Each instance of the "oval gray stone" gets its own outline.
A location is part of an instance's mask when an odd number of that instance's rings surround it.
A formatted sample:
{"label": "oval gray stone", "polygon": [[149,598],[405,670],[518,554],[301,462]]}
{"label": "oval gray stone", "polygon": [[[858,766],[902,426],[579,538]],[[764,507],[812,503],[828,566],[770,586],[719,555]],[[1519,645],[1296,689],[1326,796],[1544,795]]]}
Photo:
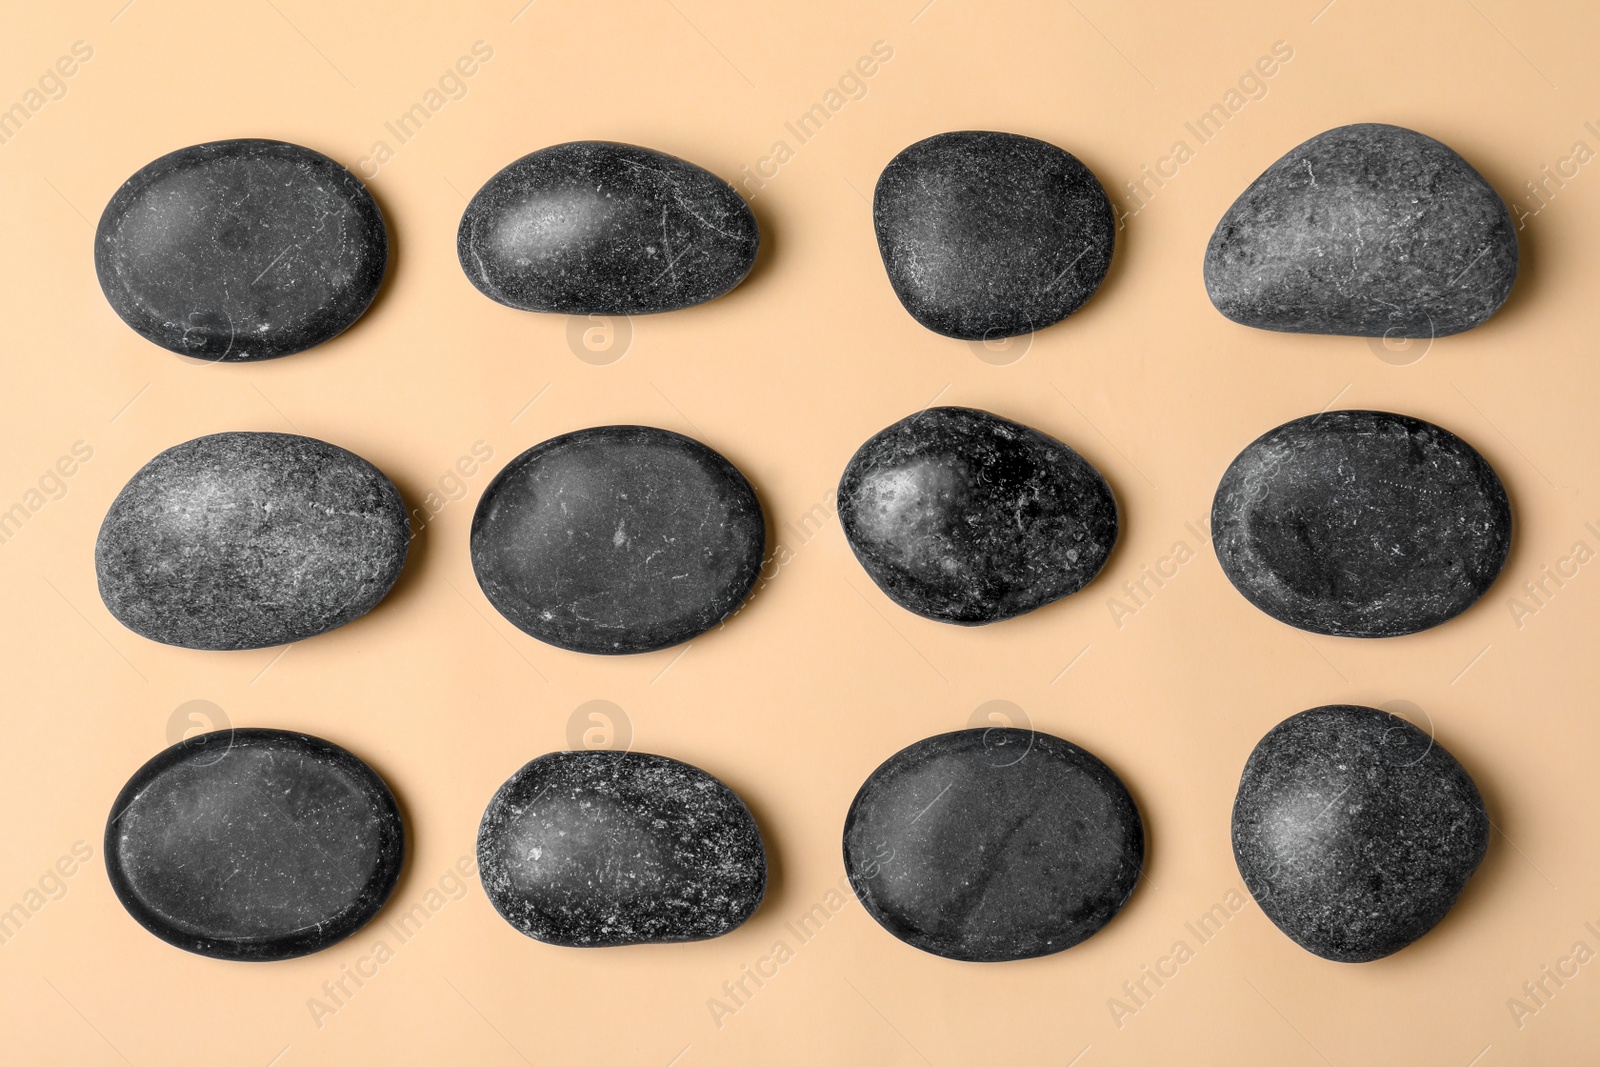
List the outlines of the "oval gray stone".
{"label": "oval gray stone", "polygon": [[1323,706],[1292,716],[1270,730],[1250,755],[1242,775],[1231,819],[1235,860],[1249,890],[1274,924],[1304,949],[1330,960],[1362,963],[1394,953],[1430,931],[1451,908],[1485,854],[1491,826],[1473,779],[1435,739],[1401,718],[1366,706]]}
{"label": "oval gray stone", "polygon": [[1028,427],[977,409],[940,407],[921,410],[873,436],[850,458],[838,487],[840,524],[857,559],[882,591],[907,610],[938,621],[974,625],[1015,617],[1078,591],[1098,574],[1118,539],[1118,512],[1111,490],[1097,469],[1066,445]]}
{"label": "oval gray stone", "polygon": [[100,594],[108,610],[126,627],[152,640],[193,649],[236,650],[280,645],[318,635],[358,618],[376,606],[398,578],[408,554],[410,523],[398,490],[384,474],[360,456],[317,439],[280,433],[228,432],[196,438],[160,453],[130,479],[110,507],[96,540],[95,561]]}
{"label": "oval gray stone", "polygon": [[1330,411],[1294,420],[1266,433],[1243,450],[1224,473],[1213,502],[1212,538],[1225,575],[1247,600],[1275,619],[1309,632],[1348,637],[1389,637],[1413,633],[1442,623],[1465,611],[1489,589],[1506,561],[1512,533],[1510,505],[1501,482],[1486,460],[1461,438],[1431,423],[1391,412]]}
{"label": "oval gray stone", "polygon": [[753,266],[760,238],[754,215],[732,186],[699,166],[655,150],[611,142],[581,141],[547,147],[520,158],[493,176],[470,201],[458,226],[457,255],[468,278],[483,294],[504,305],[523,310],[575,314],[626,315],[671,311],[702,303],[727,293],[741,282]]}
{"label": "oval gray stone", "polygon": [[767,875],[766,854],[759,828],[740,798],[720,780],[693,766],[654,754],[597,750],[550,753],[529,762],[501,786],[485,810],[478,836],[478,868],[486,894],[500,915],[517,930],[542,942],[569,947],[595,947],[704,940],[730,932],[754,914],[764,897]]}

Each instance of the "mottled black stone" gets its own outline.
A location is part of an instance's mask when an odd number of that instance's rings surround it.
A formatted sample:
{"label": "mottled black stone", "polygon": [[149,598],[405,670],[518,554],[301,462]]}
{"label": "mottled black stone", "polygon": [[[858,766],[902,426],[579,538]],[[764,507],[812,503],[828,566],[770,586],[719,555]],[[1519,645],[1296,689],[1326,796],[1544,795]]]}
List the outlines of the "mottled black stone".
{"label": "mottled black stone", "polygon": [[765,519],[752,487],[732,464],[700,442],[666,430],[639,426],[608,426],[580,430],[545,441],[514,458],[484,489],[471,528],[471,559],[479,584],[494,607],[521,630],[544,642],[573,651],[604,654],[641,653],[665,648],[696,637],[719,623],[744,601],[760,572],[765,544]]}
{"label": "mottled black stone", "polygon": [[1366,706],[1323,706],[1293,716],[1271,729],[1251,753],[1242,776],[1232,816],[1232,838],[1237,867],[1262,910],[1287,936],[1315,955],[1342,962],[1366,962],[1391,954],[1423,936],[1447,914],[1486,852],[1490,827],[1480,794],[1468,773],[1435,739],[1401,718]]}
{"label": "mottled black stone", "polygon": [[1060,738],[1028,730],[996,728],[964,730],[923,739],[897,753],[870,774],[850,806],[843,834],[844,862],[852,887],[871,916],[895,937],[923,951],[958,960],[992,962],[1043,956],[1077,945],[1104,927],[1128,901],[1144,863],[1144,834],[1141,816],[1121,779],[1094,755]]}
{"label": "mottled black stone", "polygon": [[323,949],[351,935],[375,915],[393,891],[403,862],[404,832],[395,799],[377,774],[349,751],[316,737],[270,729],[235,729],[193,736],[153,757],[129,781],[115,800],[105,833],[104,850],[110,883],[123,906],[147,930],[176,947],[215,958],[256,961],[288,959]]}
{"label": "mottled black stone", "polygon": [[1411,130],[1383,124],[1357,124],[1329,130],[1301,144],[1268,168],[1231,206],[1212,235],[1204,259],[1205,284],[1213,304],[1227,318],[1247,326],[1277,331],[1401,338],[1431,338],[1457,333],[1482,324],[1503,305],[1515,280],[1519,255],[1514,223],[1498,193],[1450,147]]}
{"label": "mottled black stone", "polygon": [[1118,513],[1112,492],[1097,470],[1068,446],[1030,428],[983,411],[941,406],[911,415],[870,438],[848,462],[837,492],[841,526],[857,559],[883,592],[907,610],[938,621],[972,625],[1015,617],[1078,591],[1098,574],[1118,538]]}
{"label": "mottled black stone", "polygon": [[1288,422],[1256,439],[1229,466],[1214,497],[1211,531],[1218,558],[1228,579],[1248,601],[1275,619],[1310,632],[1349,637],[1391,637],[1417,632],[1447,621],[1468,608],[1487,591],[1502,568],[1511,542],[1512,520],[1505,489],[1487,461],[1462,439],[1435,425],[1402,415],[1372,411],[1332,411]]}
{"label": "mottled black stone", "polygon": [[112,197],[100,219],[95,242],[95,267],[105,297],[124,322],[147,339],[173,352],[210,361],[241,362],[283,357],[327,341],[352,325],[372,302],[384,277],[388,256],[387,232],[380,210],[365,186],[340,164],[310,149],[278,141],[243,139],[199,144],[161,157],[135,173]]}
{"label": "mottled black stone", "polygon": [[501,916],[520,932],[544,942],[571,947],[597,947],[701,940],[727,934],[751,917],[764,898],[767,876],[766,855],[759,828],[740,798],[720,780],[695,767],[665,757],[641,753],[598,750],[549,753],[528,763],[501,786],[485,810],[478,837],[478,868],[486,894]]}
{"label": "mottled black stone", "polygon": [[760,241],[755,217],[736,191],[722,179],[691,163],[654,150],[609,142],[579,141],[545,148],[520,158],[493,176],[475,195],[464,212],[458,232],[457,255],[468,278],[486,297],[521,310],[576,314],[629,315],[677,310],[717,298],[736,287],[752,268]]}
{"label": "mottled black stone", "polygon": [[894,292],[911,315],[926,328],[952,338],[996,340],[1046,328],[1076,311],[1095,292],[1110,267],[1116,225],[1110,202],[1095,175],[1073,155],[1047,142],[1009,133],[966,131],[939,134],[907,147],[886,166],[876,185],[873,210],[877,242]]}
{"label": "mottled black stone", "polygon": [[193,649],[234,650],[279,645],[318,635],[358,618],[376,606],[398,578],[407,556],[410,534],[408,515],[397,489],[381,471],[354,453],[310,437],[264,432],[227,432],[194,439],[160,453],[133,476],[115,499],[102,524],[94,553],[100,594],[108,610],[126,627],[152,640]]}

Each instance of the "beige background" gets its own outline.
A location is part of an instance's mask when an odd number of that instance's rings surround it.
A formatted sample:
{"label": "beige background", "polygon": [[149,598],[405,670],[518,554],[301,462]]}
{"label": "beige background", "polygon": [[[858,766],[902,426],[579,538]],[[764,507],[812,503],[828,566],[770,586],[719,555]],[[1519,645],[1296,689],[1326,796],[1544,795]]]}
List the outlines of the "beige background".
{"label": "beige background", "polygon": [[[0,275],[7,370],[0,406],[0,509],[23,503],[29,521],[0,546],[5,705],[0,905],[27,915],[0,946],[5,1063],[294,1065],[347,1063],[862,1064],[1565,1064],[1595,1061],[1600,963],[1564,963],[1578,942],[1600,951],[1596,686],[1600,565],[1570,559],[1576,541],[1600,551],[1593,249],[1600,234],[1600,169],[1572,160],[1575,141],[1600,151],[1596,12],[1560,0],[1228,5],[934,1],[771,5],[695,0],[408,3],[373,13],[307,0],[12,6],[0,42],[0,104],[40,105],[0,148]],[[865,774],[905,743],[966,724],[988,701],[1090,748],[1126,777],[1148,822],[1148,875],[1121,917],[1089,942],[1057,956],[1003,966],[947,962],[899,944],[837,892],[841,816]],[[207,719],[308,730],[350,747],[384,774],[405,806],[413,850],[394,902],[378,923],[329,951],[290,962],[240,966],[181,953],[143,932],[117,905],[104,876],[100,836],[112,797],[141,762]],[[162,647],[122,629],[97,599],[91,551],[101,516],[124,481],[160,448],[223,429],[297,430],[350,448],[382,467],[430,519],[390,600],[356,624],[283,650],[204,654]],[[1227,461],[1266,428],[1330,406],[1392,408],[1442,423],[1476,444],[1508,483],[1519,526],[1505,576],[1478,607],[1433,632],[1379,643],[1308,636],[1273,622],[1232,592],[1198,534]],[[551,434],[608,422],[646,422],[695,435],[729,456],[758,486],[786,562],[736,620],[684,649],[618,660],[561,653],[514,631],[476,590],[465,542],[476,495],[505,461]],[[1503,314],[1472,333],[1393,353],[1359,339],[1281,336],[1232,326],[1209,307],[1199,273],[1205,239],[1234,196],[1281,153],[1318,131],[1352,121],[1395,121],[1462,151],[1522,213],[1522,275]],[[92,225],[119,182],[160,153],[235,135],[292,139],[362,169],[387,214],[396,255],[379,301],[353,330],[313,352],[246,367],[189,364],[133,335],[106,306],[92,273]],[[1330,701],[1387,705],[1433,731],[1476,776],[1497,826],[1486,861],[1450,917],[1420,944],[1373,965],[1335,965],[1298,950],[1238,893],[1227,822],[1239,768],[1260,734],[1290,713]],[[568,741],[599,699],[641,748],[688,760],[729,781],[757,813],[772,852],[773,886],[759,915],[732,936],[694,945],[573,952],[518,936],[452,868],[471,853],[483,803],[516,766]],[[855,564],[831,514],[832,487],[864,438],[935,399],[987,408],[1063,438],[1103,470],[1122,505],[1126,533],[1102,578],[1081,594],[1019,620],[971,631],[917,619],[886,601]],[[474,292],[457,266],[453,238],[466,195],[525,151],[579,137],[648,144],[745,183],[765,238],[756,273],[727,299],[635,322],[622,358],[568,342],[568,320],[500,308]],[[1077,316],[1009,351],[982,353],[919,328],[896,303],[879,264],[867,201],[883,163],[916,138],[963,127],[1017,131],[1057,142],[1089,163],[1125,211],[1144,164],[1171,174],[1126,224],[1106,286]],[[386,129],[480,41],[493,52],[406,144]],[[1278,41],[1293,53],[1203,146],[1184,125],[1220,102]],[[1193,955],[1139,1005],[1123,992],[1182,940]],[[893,57],[830,101],[826,94],[881,40]],[[804,145],[786,125],[818,102],[839,106]],[[1521,987],[1563,965],[1572,976],[1540,1006]],[[1202,945],[1186,925],[1220,903],[1229,919]],[[1120,591],[1148,569],[1169,575],[1140,606]],[[419,905],[427,922],[403,944],[384,922]],[[67,78],[43,77],[82,40],[94,54]],[[66,480],[46,476],[79,441],[94,453]],[[495,458],[459,482],[450,471],[480,441]],[[804,942],[787,926],[820,904],[823,921]],[[1537,604],[1518,590],[1563,566]]]}

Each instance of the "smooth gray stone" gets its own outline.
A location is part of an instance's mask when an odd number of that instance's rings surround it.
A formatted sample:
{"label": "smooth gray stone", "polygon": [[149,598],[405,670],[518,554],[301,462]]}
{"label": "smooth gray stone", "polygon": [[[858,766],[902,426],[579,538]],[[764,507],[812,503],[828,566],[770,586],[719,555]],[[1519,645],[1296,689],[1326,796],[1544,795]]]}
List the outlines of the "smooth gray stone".
{"label": "smooth gray stone", "polygon": [[139,170],[121,186],[102,213],[95,240],[95,269],[108,303],[131,328],[157,345],[179,354],[212,361],[241,362],[281,357],[325,342],[351,326],[371,304],[384,277],[388,258],[387,231],[380,210],[365,186],[339,163],[310,149],[274,140],[242,139],[199,144],[167,154]]}
{"label": "smooth gray stone", "polygon": [[518,159],[493,176],[469,202],[459,225],[457,246],[460,263],[471,283],[492,300],[522,310],[576,314],[628,315],[671,311],[699,304],[727,293],[743,280],[754,264],[759,242],[757,220],[738,193],[722,179],[689,162],[650,149],[601,141],[578,141],[545,148]]}
{"label": "smooth gray stone", "polygon": [[1442,623],[1465,611],[1489,589],[1503,567],[1512,539],[1512,517],[1504,487],[1486,460],[1461,438],[1431,423],[1385,411],[1330,411],[1294,420],[1266,433],[1243,450],[1225,472],[1213,501],[1211,531],[1219,562],[1233,586],[1262,612],[1299,629],[1336,636],[1376,638],[1410,634]]}
{"label": "smooth gray stone", "polygon": [[487,896],[501,916],[517,930],[540,941],[571,948],[696,941],[726,934],[745,922],[759,908],[767,885],[766,852],[757,824],[739,797],[720,780],[693,766],[661,756],[640,753],[598,750],[549,753],[528,763],[499,788],[483,815],[478,838],[479,873]]}
{"label": "smooth gray stone", "polygon": [[1429,932],[1449,911],[1485,854],[1491,825],[1471,775],[1434,739],[1402,718],[1362,706],[1323,706],[1292,716],[1269,731],[1250,755],[1242,775],[1231,819],[1235,861],[1250,891],[1274,925],[1309,952],[1340,962],[1366,962],[1394,953]]}
{"label": "smooth gray stone", "polygon": [[1142,868],[1145,842],[1141,815],[1121,779],[1094,755],[1059,738],[1027,729],[967,729],[927,738],[898,752],[869,775],[849,808],[843,834],[844,863],[853,888],[870,915],[895,937],[923,951],[958,960],[992,962],[1038,957],[1070,948],[1104,928],[1130,898]]}
{"label": "smooth gray stone", "polygon": [[97,538],[95,560],[100,594],[108,610],[126,627],[152,640],[193,649],[237,650],[284,644],[321,634],[360,617],[377,605],[398,578],[408,554],[411,526],[399,492],[384,474],[361,457],[318,439],[278,433],[228,432],[196,438],[160,453],[129,480],[109,509]]}
{"label": "smooth gray stone", "polygon": [[1384,124],[1358,124],[1331,129],[1303,143],[1268,168],[1230,207],[1211,236],[1204,260],[1204,280],[1212,302],[1225,317],[1243,325],[1275,331],[1401,338],[1432,338],[1458,333],[1483,323],[1503,305],[1516,277],[1519,253],[1514,223],[1501,197],[1464,159],[1444,144],[1411,130]]}
{"label": "smooth gray stone", "polygon": [[1074,313],[1097,289],[1110,267],[1115,237],[1115,215],[1099,180],[1075,156],[1047,142],[1009,133],[964,131],[938,134],[907,147],[886,166],[876,185],[873,212],[878,244],[892,288],[913,319],[934,332],[961,339],[995,340],[1043,329]]}
{"label": "smooth gray stone", "polygon": [[1076,592],[1098,575],[1118,537],[1118,512],[1112,492],[1097,469],[1066,445],[1028,427],[973,408],[935,407],[913,414],[870,438],[849,461],[837,490],[841,528],[858,560],[883,593],[909,611],[938,621],[974,625],[1012,618]]}

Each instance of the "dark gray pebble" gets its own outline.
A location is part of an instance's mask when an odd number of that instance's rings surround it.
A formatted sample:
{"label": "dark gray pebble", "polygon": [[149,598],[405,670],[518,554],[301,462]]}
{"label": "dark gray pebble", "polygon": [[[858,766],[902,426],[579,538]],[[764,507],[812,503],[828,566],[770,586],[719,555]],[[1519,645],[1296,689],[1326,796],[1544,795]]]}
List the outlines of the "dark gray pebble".
{"label": "dark gray pebble", "polygon": [[281,960],[321,950],[351,935],[376,914],[393,891],[403,862],[404,833],[395,798],[374,771],[349,751],[316,737],[270,729],[235,729],[191,737],[155,756],[130,779],[115,801],[105,832],[104,851],[110,883],[125,909],[151,933],[189,952],[228,960]]}
{"label": "dark gray pebble", "polygon": [[1009,133],[967,131],[938,134],[907,147],[884,168],[876,187],[873,211],[878,244],[893,290],[911,316],[928,329],[954,338],[994,340],[1040,330],[1072,314],[1094,293],[1108,271],[1113,252],[1115,221],[1110,202],[1095,175],[1073,155],[1047,142]]}
{"label": "dark gray pebble", "polygon": [[744,601],[760,572],[765,544],[765,519],[751,485],[727,460],[698,441],[665,430],[637,425],[582,429],[543,442],[516,457],[486,486],[471,524],[471,559],[479,584],[494,607],[519,628],[542,641],[571,651],[617,654],[654,651],[686,641],[714,627]]}
{"label": "dark gray pebble", "polygon": [[470,282],[494,301],[522,310],[576,314],[627,315],[676,310],[714,299],[737,287],[753,266],[760,238],[754,215],[730,184],[694,164],[654,150],[611,142],[579,141],[545,148],[520,158],[493,176],[474,196],[462,216],[457,239],[458,258]]}
{"label": "dark gray pebble", "polygon": [[851,884],[868,913],[895,937],[929,953],[965,961],[994,962],[1048,955],[1080,943],[1104,927],[1130,899],[1144,862],[1144,834],[1141,816],[1121,779],[1094,755],[1059,738],[1028,730],[996,728],[964,730],[923,739],[897,753],[870,774],[850,806],[843,834],[844,862]]}
{"label": "dark gray pebble", "polygon": [[1251,603],[1275,619],[1314,633],[1353,637],[1389,637],[1412,633],[1443,623],[1467,609],[1487,591],[1502,568],[1510,546],[1512,523],[1507,494],[1493,469],[1470,445],[1447,430],[1411,417],[1377,411],[1332,411],[1291,421],[1261,436],[1236,457],[1221,480],[1212,509],[1212,536],[1226,577]]}
{"label": "dark gray pebble", "polygon": [[849,461],[838,488],[839,521],[856,557],[882,591],[905,609],[934,620],[978,625],[1018,616],[1080,590],[1099,573],[1118,537],[1118,513],[1112,492],[1097,470],[1068,446],[1033,429],[983,411],[939,406],[911,415],[870,438]]}
{"label": "dark gray pebble", "polygon": [[193,649],[230,650],[268,647],[315,636],[354,620],[374,608],[396,581],[407,557],[410,534],[408,515],[397,489],[381,471],[354,453],[310,437],[264,432],[227,432],[194,439],[162,452],[135,474],[115,499],[102,524],[94,553],[100,594],[109,611],[129,629],[154,640]]}
{"label": "dark gray pebble", "polygon": [[372,302],[384,277],[388,256],[387,231],[379,208],[363,184],[340,164],[310,149],[278,141],[243,139],[198,144],[163,156],[136,172],[112,197],[100,219],[95,242],[95,266],[102,289],[115,312],[137,333],[172,352],[211,361],[241,362],[283,357],[327,341],[352,325]]}
{"label": "dark gray pebble", "polygon": [[755,821],[739,797],[720,780],[695,767],[658,755],[599,750],[549,753],[528,763],[500,787],[485,811],[478,835],[478,867],[486,894],[498,912],[517,930],[542,942],[571,947],[596,947],[703,940],[731,932],[757,911],[765,893],[767,874],[765,847]]}
{"label": "dark gray pebble", "polygon": [[1342,962],[1366,962],[1394,953],[1430,931],[1451,908],[1486,852],[1490,827],[1479,792],[1469,774],[1435,739],[1405,720],[1370,707],[1326,705],[1292,716],[1269,731],[1250,755],[1242,775],[1232,817],[1232,838],[1237,867],[1263,911],[1289,938],[1316,955]]}
{"label": "dark gray pebble", "polygon": [[1247,326],[1277,331],[1401,338],[1431,338],[1458,333],[1483,323],[1503,305],[1515,280],[1519,255],[1515,227],[1504,202],[1482,176],[1448,146],[1411,130],[1384,124],[1358,124],[1331,129],[1301,144],[1268,168],[1230,207],[1214,231],[1205,254],[1204,280],[1212,302],[1225,317]]}

